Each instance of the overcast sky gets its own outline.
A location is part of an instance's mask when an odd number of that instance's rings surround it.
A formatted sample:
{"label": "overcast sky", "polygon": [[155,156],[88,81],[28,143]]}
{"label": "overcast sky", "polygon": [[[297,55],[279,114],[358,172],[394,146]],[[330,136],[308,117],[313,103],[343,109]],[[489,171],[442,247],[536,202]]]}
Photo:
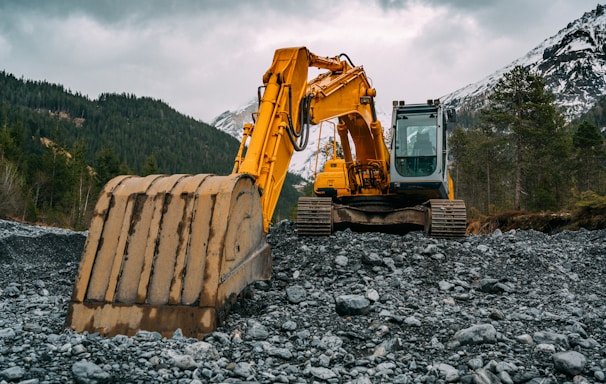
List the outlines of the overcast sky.
{"label": "overcast sky", "polygon": [[262,75],[271,63],[275,49],[283,47],[305,46],[318,55],[331,57],[345,52],[356,65],[363,65],[376,90],[379,109],[389,112],[394,99],[417,102],[440,97],[483,78],[518,58],[583,14],[596,8],[598,0],[256,0],[244,1],[214,0],[0,0],[0,69],[19,77],[62,84],[73,92],[79,92],[94,100],[102,92],[129,93],[161,99],[182,113],[207,122],[226,110],[238,108],[255,97]]}

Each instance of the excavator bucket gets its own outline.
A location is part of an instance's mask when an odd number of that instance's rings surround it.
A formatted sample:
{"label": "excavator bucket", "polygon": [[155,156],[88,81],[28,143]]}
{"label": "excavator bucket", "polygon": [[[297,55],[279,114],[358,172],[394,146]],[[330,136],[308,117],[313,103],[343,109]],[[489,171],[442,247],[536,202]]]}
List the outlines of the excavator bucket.
{"label": "excavator bucket", "polygon": [[133,335],[140,330],[158,331],[164,336],[170,336],[179,327],[185,336],[198,337],[215,330],[238,295],[251,283],[258,280],[269,280],[271,273],[271,253],[263,228],[262,210],[259,190],[252,177],[240,173],[227,176],[199,175],[153,175],[145,177],[119,176],[108,182],[101,194],[91,224],[68,312],[66,325],[78,332],[98,332],[109,337],[118,334]]}

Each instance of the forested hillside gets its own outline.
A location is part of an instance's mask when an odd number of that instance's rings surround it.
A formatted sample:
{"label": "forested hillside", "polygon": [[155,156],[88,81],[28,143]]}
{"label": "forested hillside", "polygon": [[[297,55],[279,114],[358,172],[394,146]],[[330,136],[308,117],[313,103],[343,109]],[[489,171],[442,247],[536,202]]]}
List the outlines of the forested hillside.
{"label": "forested hillside", "polygon": [[586,120],[594,125],[601,128],[602,133],[606,134],[604,130],[606,127],[606,96],[604,96],[587,112],[581,116],[582,117],[576,121],[578,122]]}
{"label": "forested hillside", "polygon": [[[112,177],[120,174],[185,173],[210,173],[225,175],[231,172],[239,144],[237,140],[207,124],[181,114],[162,101],[128,94],[102,94],[95,101],[66,89],[62,86],[46,82],[20,79],[3,71],[0,75],[0,215],[79,228],[86,227],[100,188]],[[293,188],[287,184],[284,198],[279,204],[276,214],[277,219],[287,217],[296,198]],[[289,176],[290,185],[296,181],[296,177]]]}
{"label": "forested hillside", "polygon": [[531,73],[528,68],[519,66],[514,68],[499,81],[492,94],[488,96],[486,107],[475,112],[474,118],[465,113],[451,139],[454,166],[451,172],[457,186],[456,195],[465,200],[472,217],[502,213],[507,210],[540,212],[597,210],[606,215],[606,141],[599,129],[606,123],[605,98],[578,120],[567,124],[561,111],[554,103],[555,96],[547,90],[542,76]]}

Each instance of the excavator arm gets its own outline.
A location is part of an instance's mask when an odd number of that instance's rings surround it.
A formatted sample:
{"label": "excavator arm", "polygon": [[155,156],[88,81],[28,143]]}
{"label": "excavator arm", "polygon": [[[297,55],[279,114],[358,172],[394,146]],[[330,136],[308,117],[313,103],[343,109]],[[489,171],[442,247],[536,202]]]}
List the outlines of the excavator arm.
{"label": "excavator arm", "polygon": [[[335,118],[340,118],[339,133],[347,162],[353,163],[353,154],[349,144],[349,136],[354,144],[357,162],[365,163],[372,160],[381,164],[384,171],[388,170],[389,154],[384,142],[383,132],[374,110],[374,98],[376,91],[371,86],[362,67],[356,67],[338,57],[320,57],[310,52],[305,47],[277,49],[271,66],[263,77],[265,91],[259,101],[259,107],[255,124],[245,126],[240,149],[236,158],[233,173],[243,173],[253,176],[262,192],[264,231],[268,230],[288,169],[294,150],[303,150],[307,143],[310,126]],[[310,67],[328,70],[308,82],[308,71]],[[385,178],[383,188],[387,187],[389,180]]]}
{"label": "excavator arm", "polygon": [[[271,251],[265,237],[294,151],[306,147],[310,124],[336,117],[340,118],[340,134],[344,137],[350,134],[355,145],[358,159],[378,161],[387,164],[388,158],[383,142],[382,131],[373,111],[374,91],[360,68],[339,59],[316,56],[304,47],[277,50],[272,64],[263,77],[264,90],[254,124],[245,125],[242,143],[236,156],[232,175],[151,175],[146,177],[120,176],[109,181],[101,192],[93,217],[66,318],[66,325],[77,332],[98,332],[103,335],[133,334],[142,329],[159,332],[168,337],[179,327],[186,336],[200,336],[215,329],[239,294],[253,281],[269,279],[271,274]],[[311,66],[328,70],[308,82],[308,70]],[[353,158],[348,145],[348,158]]]}

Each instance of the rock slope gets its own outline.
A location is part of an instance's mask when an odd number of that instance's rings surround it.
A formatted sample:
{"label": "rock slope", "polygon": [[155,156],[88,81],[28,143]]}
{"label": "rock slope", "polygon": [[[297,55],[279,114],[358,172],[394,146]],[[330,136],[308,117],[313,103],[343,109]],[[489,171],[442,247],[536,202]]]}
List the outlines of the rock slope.
{"label": "rock slope", "polygon": [[[272,281],[255,283],[253,297],[240,300],[221,328],[201,340],[182,337],[178,329],[170,339],[143,330],[133,337],[104,338],[94,334],[77,334],[63,328],[65,313],[85,233],[53,231],[0,221],[0,261],[3,271],[0,277],[0,383],[335,383],[606,383],[606,231],[579,231],[548,235],[533,231],[514,231],[469,237],[456,241],[431,239],[418,232],[401,235],[344,231],[322,238],[299,238],[294,223],[285,221],[272,228],[269,237],[275,259]],[[16,243],[36,244],[31,247],[14,247]]]}
{"label": "rock slope", "polygon": [[581,17],[572,21],[564,28],[554,35],[546,39],[525,55],[476,83],[470,84],[441,98],[442,102],[452,107],[474,111],[485,106],[487,97],[504,74],[510,71],[517,65],[527,67],[544,78],[547,89],[555,94],[555,104],[562,108],[567,119],[571,120],[588,111],[606,92],[606,51],[604,45],[606,38],[606,6],[598,4],[594,10],[587,12]]}

